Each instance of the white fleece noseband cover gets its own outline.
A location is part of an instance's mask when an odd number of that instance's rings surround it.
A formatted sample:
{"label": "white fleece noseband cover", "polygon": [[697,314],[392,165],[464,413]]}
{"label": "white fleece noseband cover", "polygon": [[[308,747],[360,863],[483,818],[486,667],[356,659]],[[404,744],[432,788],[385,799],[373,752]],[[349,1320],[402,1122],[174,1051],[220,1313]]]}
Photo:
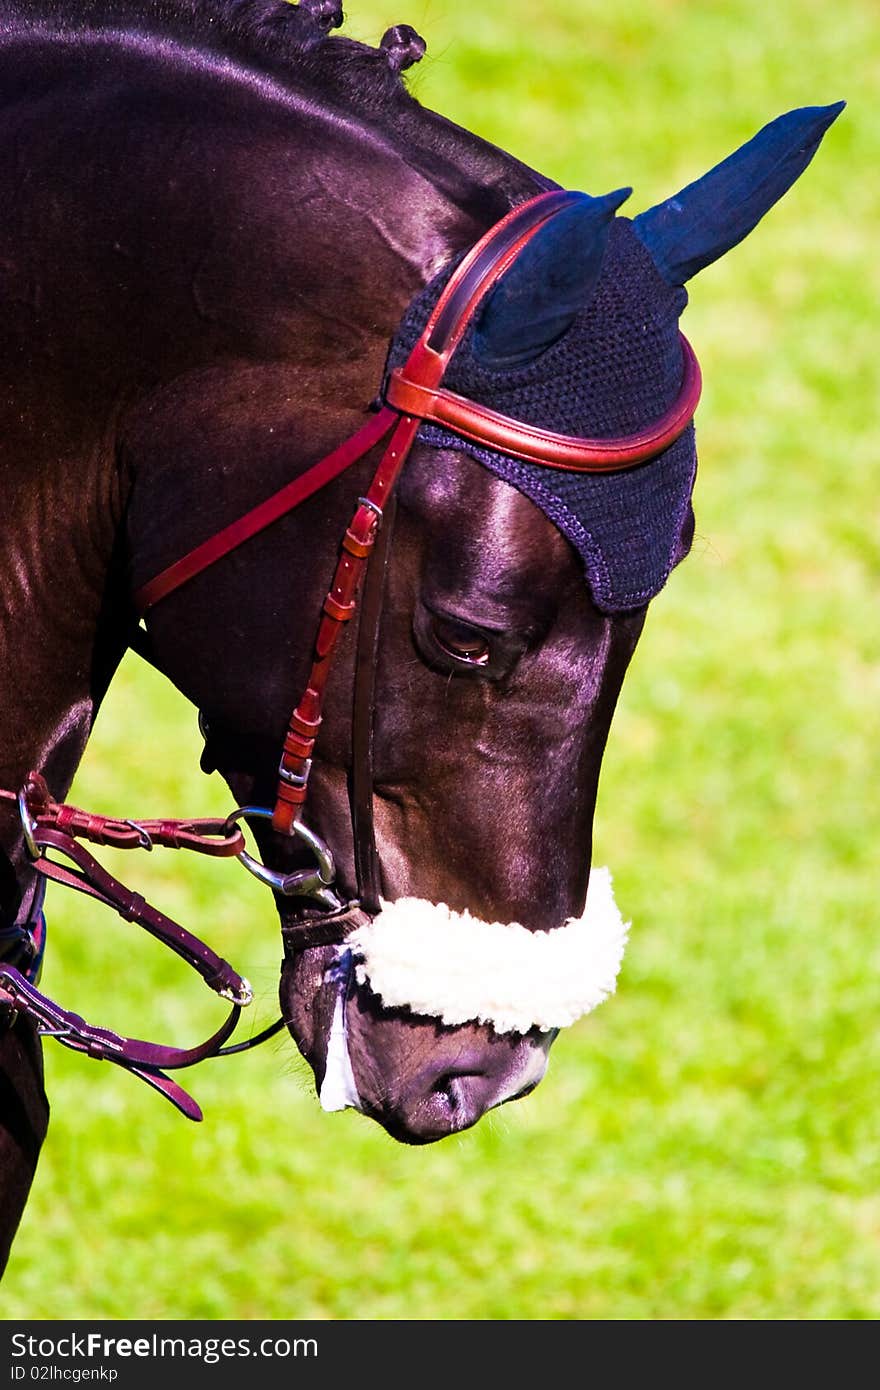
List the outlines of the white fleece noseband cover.
{"label": "white fleece noseband cover", "polygon": [[369,924],[357,930],[346,943],[353,951],[357,982],[368,985],[387,1007],[407,1007],[417,1014],[434,1017],[449,1025],[474,1021],[489,1024],[499,1033],[558,1029],[572,1024],[614,992],[630,924],[624,924],[614,900],[609,869],[592,869],[584,915],[550,931],[531,931],[519,924],[488,923],[441,905],[410,897],[383,904],[381,913]]}

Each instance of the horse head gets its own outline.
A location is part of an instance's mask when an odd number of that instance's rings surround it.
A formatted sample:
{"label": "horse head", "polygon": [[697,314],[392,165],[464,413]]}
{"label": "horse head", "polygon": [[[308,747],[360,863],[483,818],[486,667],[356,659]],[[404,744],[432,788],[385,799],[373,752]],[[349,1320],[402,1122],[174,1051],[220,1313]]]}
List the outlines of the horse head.
{"label": "horse head", "polygon": [[[487,1109],[530,1091],[542,1077],[556,1033],[612,991],[626,935],[603,875],[590,884],[591,833],[601,761],[616,701],[651,599],[691,548],[696,451],[690,424],[634,468],[582,473],[517,456],[435,419],[423,424],[399,483],[381,568],[370,693],[371,805],[379,873],[372,918],[345,943],[292,945],[283,964],[280,995],[287,1024],[312,1067],[325,1108],[355,1107],[407,1142],[427,1142],[472,1125]],[[742,239],[804,169],[840,106],[789,112],[689,188],[632,220],[616,215],[629,190],[594,199],[583,195],[538,231],[480,301],[447,367],[443,388],[505,419],[574,439],[639,438],[673,407],[682,388],[683,356],[679,325],[689,279]],[[315,611],[322,582],[292,554],[315,554],[339,529],[338,493],[301,524],[291,517],[282,543],[267,541],[260,572],[273,577],[260,603],[238,592],[244,661],[217,676],[216,657],[192,633],[212,630],[204,600],[175,599],[174,617],[156,611],[155,638],[162,663],[206,713],[209,755],[241,801],[269,802],[305,614]],[[311,768],[308,824],[335,853],[339,903],[363,897],[351,826],[352,705],[357,663],[352,639],[328,689]],[[413,297],[393,337],[386,365],[386,394],[441,298],[459,256]],[[264,856],[277,872],[294,872],[309,852],[261,823],[255,828]],[[313,914],[300,899],[278,895],[282,924],[290,943]],[[219,584],[254,585],[242,559]]]}

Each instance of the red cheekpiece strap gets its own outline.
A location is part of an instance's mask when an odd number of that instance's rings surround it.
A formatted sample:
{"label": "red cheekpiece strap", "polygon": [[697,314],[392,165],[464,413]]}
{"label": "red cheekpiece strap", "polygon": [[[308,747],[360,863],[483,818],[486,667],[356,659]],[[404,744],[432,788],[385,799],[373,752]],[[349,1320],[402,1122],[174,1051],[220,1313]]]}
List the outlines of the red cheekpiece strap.
{"label": "red cheekpiece strap", "polygon": [[360,501],[343,541],[332,585],[324,603],[313,654],[313,662],[305,693],[292,715],[282,754],[272,826],[276,832],[290,835],[307,796],[310,759],[320,726],[323,697],[333,657],[340,634],[356,611],[357,597],[364,571],[374,545],[384,506],[411,448],[420,424],[418,419],[405,416],[397,424],[368,491]]}

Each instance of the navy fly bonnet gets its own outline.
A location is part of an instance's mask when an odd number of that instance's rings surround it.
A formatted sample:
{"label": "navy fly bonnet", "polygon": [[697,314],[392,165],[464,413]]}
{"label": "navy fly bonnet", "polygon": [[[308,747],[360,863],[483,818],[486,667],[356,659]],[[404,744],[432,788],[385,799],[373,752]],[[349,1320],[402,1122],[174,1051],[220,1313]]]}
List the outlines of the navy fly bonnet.
{"label": "navy fly bonnet", "polygon": [[[688,299],[683,284],[742,240],[805,169],[844,102],[827,106],[795,108],[771,122],[725,160],[677,194],[631,220],[613,215],[629,189],[593,201],[593,262],[585,255],[585,280],[592,290],[567,320],[558,319],[557,337],[520,366],[481,351],[480,319],[471,322],[443,375],[444,388],[523,424],[582,438],[603,439],[637,432],[659,419],[675,400],[682,385],[682,348],[676,323]],[[673,567],[689,552],[694,526],[691,497],[697,469],[693,424],[661,454],[640,465],[609,473],[571,472],[524,461],[466,439],[440,424],[425,422],[417,435],[423,443],[466,453],[530,498],[555,524],[582,557],[594,601],[607,614],[644,606],[663,587]],[[455,267],[457,260],[426,286],[407,310],[389,353],[388,371],[402,366]],[[503,316],[513,340],[524,338],[516,322],[531,317],[527,299],[512,295]],[[564,283],[566,260],[578,263],[577,241],[570,241],[551,273]],[[599,228],[607,216],[607,244]]]}
{"label": "navy fly bonnet", "polygon": [[[682,353],[677,321],[688,300],[686,290],[666,284],[628,219],[614,218],[595,293],[559,340],[523,366],[488,367],[475,348],[476,321],[470,324],[444,375],[444,387],[501,413],[532,425],[583,438],[612,438],[633,433],[661,417],[682,389]],[[638,466],[611,473],[573,473],[522,461],[467,440],[440,425],[424,422],[417,437],[425,445],[462,451],[530,498],[563,533],[582,557],[594,601],[603,612],[614,613],[643,606],[661,590],[672,568],[688,553],[693,533],[692,491],[697,467],[693,424],[658,457]],[[403,365],[460,257],[429,283],[410,304],[391,347],[387,370]]]}

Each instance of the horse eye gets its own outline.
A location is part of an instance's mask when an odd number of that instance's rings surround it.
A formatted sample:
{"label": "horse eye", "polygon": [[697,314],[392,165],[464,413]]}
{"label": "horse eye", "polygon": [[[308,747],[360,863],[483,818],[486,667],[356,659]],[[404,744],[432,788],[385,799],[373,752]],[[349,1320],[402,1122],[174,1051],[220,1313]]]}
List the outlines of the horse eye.
{"label": "horse eye", "polygon": [[488,664],[490,657],[490,645],[482,634],[462,623],[447,619],[435,618],[431,619],[431,633],[440,649],[457,661],[476,666],[483,666]]}

